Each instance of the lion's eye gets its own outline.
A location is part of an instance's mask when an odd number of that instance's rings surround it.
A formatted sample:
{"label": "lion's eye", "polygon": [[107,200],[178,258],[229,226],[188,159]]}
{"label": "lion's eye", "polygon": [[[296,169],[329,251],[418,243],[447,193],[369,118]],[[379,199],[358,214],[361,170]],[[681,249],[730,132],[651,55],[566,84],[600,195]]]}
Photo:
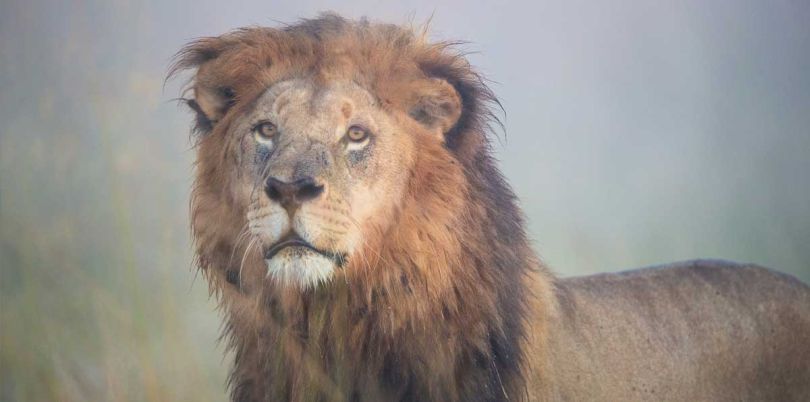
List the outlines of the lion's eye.
{"label": "lion's eye", "polygon": [[369,136],[368,130],[360,126],[354,125],[349,127],[346,134],[349,140],[353,142],[358,143],[365,141]]}
{"label": "lion's eye", "polygon": [[277,132],[277,127],[273,123],[267,122],[262,122],[254,127],[255,135],[258,141],[262,142],[266,142],[273,139]]}

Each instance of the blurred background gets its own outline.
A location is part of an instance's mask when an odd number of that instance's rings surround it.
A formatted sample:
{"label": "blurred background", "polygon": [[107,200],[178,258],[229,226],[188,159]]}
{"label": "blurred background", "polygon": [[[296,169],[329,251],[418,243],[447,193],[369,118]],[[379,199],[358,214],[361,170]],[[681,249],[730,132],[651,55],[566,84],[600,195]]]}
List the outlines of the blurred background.
{"label": "blurred background", "polygon": [[339,6],[327,1],[70,1],[3,1],[0,5],[0,401],[221,401],[228,363],[217,343],[219,317],[203,279],[196,277],[191,261],[187,207],[193,157],[188,135],[192,114],[172,101],[184,80],[162,83],[171,57],[186,41],[247,25],[276,25],[330,9],[350,17],[366,16],[379,21],[421,24],[432,16],[432,38],[468,40],[469,59],[490,79],[505,108],[505,129],[495,146],[504,171],[522,201],[537,251],[554,271],[563,276],[622,269],[698,257],[721,258],[758,263],[810,280],[810,3],[803,1],[689,1],[526,2],[351,1]]}

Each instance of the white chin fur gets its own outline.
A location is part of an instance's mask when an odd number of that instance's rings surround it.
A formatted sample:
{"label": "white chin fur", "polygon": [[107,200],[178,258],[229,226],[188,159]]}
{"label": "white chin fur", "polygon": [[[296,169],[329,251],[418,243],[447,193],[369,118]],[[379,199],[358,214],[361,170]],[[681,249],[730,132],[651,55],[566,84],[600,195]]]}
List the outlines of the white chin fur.
{"label": "white chin fur", "polygon": [[303,247],[287,247],[268,260],[265,260],[268,270],[268,277],[275,281],[283,286],[294,286],[304,289],[313,288],[321,283],[326,282],[331,278],[335,269],[335,265],[334,261],[318,253]]}

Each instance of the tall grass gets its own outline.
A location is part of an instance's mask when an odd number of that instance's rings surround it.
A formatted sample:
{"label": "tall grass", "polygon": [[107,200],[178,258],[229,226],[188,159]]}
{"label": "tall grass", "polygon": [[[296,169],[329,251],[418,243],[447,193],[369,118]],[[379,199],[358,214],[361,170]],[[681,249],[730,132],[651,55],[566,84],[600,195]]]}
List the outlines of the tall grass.
{"label": "tall grass", "polygon": [[126,138],[112,137],[121,115],[99,105],[100,111],[97,136],[85,137],[69,132],[41,138],[5,134],[0,142],[0,358],[0,401],[224,401],[225,364],[216,345],[218,318],[203,281],[193,282],[184,195],[188,186],[187,153],[180,149],[173,173],[160,172],[165,161],[149,160],[150,144],[141,141],[136,150]]}

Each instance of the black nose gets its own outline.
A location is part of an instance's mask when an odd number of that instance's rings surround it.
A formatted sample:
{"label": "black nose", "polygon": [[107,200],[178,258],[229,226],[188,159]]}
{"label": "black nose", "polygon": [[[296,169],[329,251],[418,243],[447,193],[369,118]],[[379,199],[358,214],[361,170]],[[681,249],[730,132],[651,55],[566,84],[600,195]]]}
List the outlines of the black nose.
{"label": "black nose", "polygon": [[273,177],[269,177],[266,182],[265,191],[269,198],[279,203],[291,214],[303,203],[317,198],[323,193],[324,187],[311,177],[304,177],[291,182],[284,182]]}

